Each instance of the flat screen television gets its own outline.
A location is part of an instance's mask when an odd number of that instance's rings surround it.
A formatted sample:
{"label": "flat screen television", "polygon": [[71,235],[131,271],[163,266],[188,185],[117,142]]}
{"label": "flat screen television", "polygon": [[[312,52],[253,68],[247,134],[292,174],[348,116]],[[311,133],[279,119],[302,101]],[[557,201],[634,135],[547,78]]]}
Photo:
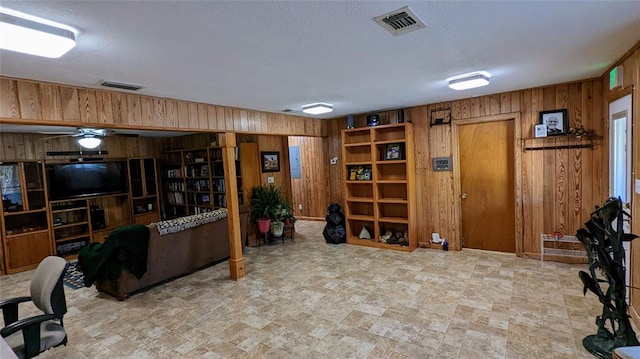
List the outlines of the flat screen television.
{"label": "flat screen television", "polygon": [[126,169],[125,162],[100,162],[98,163],[71,163],[49,164],[46,167],[47,171],[48,191],[50,200],[60,200],[81,197],[120,193],[127,192]]}

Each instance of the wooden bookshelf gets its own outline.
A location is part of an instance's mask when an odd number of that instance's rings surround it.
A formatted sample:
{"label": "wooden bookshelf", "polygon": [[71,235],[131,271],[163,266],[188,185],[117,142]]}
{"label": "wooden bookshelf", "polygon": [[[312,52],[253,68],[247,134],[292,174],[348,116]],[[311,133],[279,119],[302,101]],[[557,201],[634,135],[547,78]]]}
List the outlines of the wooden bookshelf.
{"label": "wooden bookshelf", "polygon": [[[414,251],[417,247],[417,239],[415,215],[415,199],[411,196],[415,191],[415,168],[413,134],[413,123],[402,123],[389,125],[343,130],[341,134],[343,146],[343,183],[346,200],[345,206],[347,243],[378,248],[406,251]],[[380,239],[387,232],[407,234],[407,241],[404,245],[386,243]],[[358,236],[365,225],[368,229],[372,239],[362,239]]]}

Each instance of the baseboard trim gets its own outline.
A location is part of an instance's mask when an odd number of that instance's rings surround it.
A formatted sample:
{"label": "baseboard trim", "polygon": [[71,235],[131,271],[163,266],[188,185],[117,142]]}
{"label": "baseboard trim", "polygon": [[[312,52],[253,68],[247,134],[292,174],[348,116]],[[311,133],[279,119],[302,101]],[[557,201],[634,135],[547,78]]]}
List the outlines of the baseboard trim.
{"label": "baseboard trim", "polygon": [[318,221],[325,221],[326,219],[322,217],[311,217],[303,216],[299,216],[296,218],[301,220]]}

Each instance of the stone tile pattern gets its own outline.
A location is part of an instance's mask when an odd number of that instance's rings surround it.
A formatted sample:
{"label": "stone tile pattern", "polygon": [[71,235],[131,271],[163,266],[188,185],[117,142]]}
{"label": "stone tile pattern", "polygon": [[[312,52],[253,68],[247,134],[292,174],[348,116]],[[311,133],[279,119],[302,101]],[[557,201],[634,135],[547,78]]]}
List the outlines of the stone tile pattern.
{"label": "stone tile pattern", "polygon": [[[228,265],[223,263],[156,287],[121,302],[92,288],[65,291],[69,310],[64,319],[69,338],[69,345],[48,351],[41,358],[418,358],[593,358],[582,348],[581,339],[596,332],[595,319],[602,309],[594,294],[583,295],[577,272],[587,266],[536,261],[493,252],[470,250],[458,252],[421,249],[407,253],[340,244],[326,244],[322,236],[323,222],[300,221],[296,225],[296,242],[245,249],[247,277],[237,282],[229,279]],[[28,294],[30,278],[33,271],[0,277],[1,298]],[[30,305],[20,312],[22,316],[36,311]]]}

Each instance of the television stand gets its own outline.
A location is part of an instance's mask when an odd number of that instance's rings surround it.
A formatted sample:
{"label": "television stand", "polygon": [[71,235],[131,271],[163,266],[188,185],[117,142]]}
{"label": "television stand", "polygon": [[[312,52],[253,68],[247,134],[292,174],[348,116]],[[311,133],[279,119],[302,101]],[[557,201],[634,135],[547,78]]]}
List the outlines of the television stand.
{"label": "television stand", "polygon": [[131,224],[131,210],[128,193],[113,194],[87,197],[53,201],[49,201],[51,216],[50,221],[53,234],[54,249],[55,253],[68,259],[75,258],[82,247],[94,242],[103,242],[107,235],[116,228]]}

